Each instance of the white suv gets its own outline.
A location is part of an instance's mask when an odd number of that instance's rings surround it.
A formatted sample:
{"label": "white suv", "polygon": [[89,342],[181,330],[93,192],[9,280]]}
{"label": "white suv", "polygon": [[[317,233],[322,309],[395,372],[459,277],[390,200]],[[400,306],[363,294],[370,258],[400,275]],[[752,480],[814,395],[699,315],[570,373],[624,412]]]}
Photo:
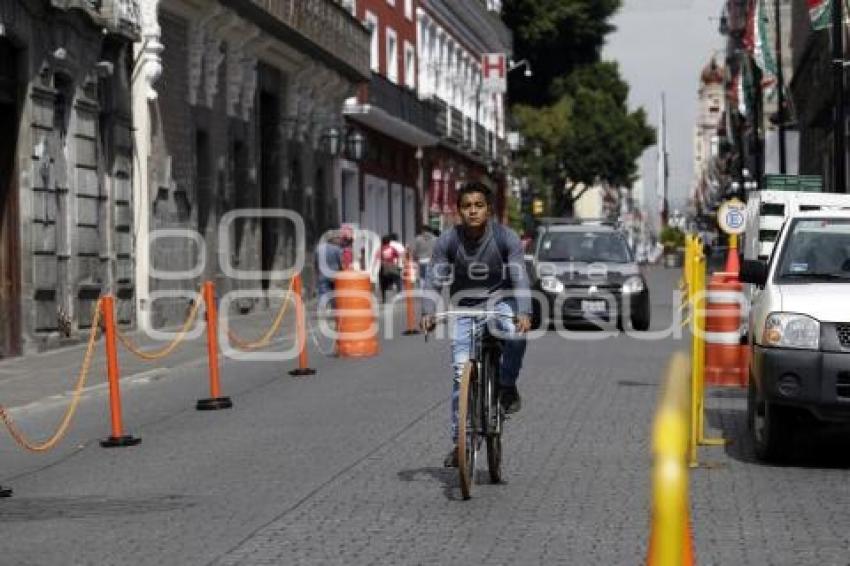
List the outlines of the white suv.
{"label": "white suv", "polygon": [[850,422],[850,209],[836,209],[796,213],[782,227],[769,262],[744,261],[741,272],[742,281],[755,285],[750,312],[749,335],[751,358],[748,403],[748,415],[757,457],[764,460],[773,460],[781,457],[800,415],[810,415],[823,422]]}

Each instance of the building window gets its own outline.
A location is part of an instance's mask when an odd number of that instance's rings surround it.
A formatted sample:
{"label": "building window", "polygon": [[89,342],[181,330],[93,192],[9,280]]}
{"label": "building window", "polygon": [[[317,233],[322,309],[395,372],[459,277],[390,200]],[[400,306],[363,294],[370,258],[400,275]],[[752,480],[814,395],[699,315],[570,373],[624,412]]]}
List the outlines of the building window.
{"label": "building window", "polygon": [[378,17],[373,13],[367,11],[365,17],[365,24],[371,33],[371,43],[370,66],[371,70],[375,72],[379,72],[379,44],[378,21]]}
{"label": "building window", "polygon": [[404,59],[404,73],[405,85],[414,90],[416,85],[415,74],[415,51],[413,46],[409,42],[405,41],[404,52],[405,52]]}
{"label": "building window", "polygon": [[404,0],[404,11],[406,19],[413,21],[413,0]]}
{"label": "building window", "polygon": [[398,82],[398,69],[399,65],[398,56],[398,43],[396,31],[391,28],[387,28],[386,33],[386,75],[389,80],[396,83]]}

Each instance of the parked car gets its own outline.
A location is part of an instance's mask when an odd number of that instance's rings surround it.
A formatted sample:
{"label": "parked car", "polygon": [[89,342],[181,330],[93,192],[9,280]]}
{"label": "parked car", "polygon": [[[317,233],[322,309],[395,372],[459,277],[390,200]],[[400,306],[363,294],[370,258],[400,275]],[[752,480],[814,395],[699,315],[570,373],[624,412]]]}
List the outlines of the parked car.
{"label": "parked car", "polygon": [[545,223],[538,228],[529,264],[532,288],[546,297],[544,305],[535,300],[534,322],[536,327],[546,320],[569,322],[588,320],[595,322],[612,323],[621,329],[630,326],[637,330],[647,330],[650,325],[650,309],[649,290],[646,280],[623,233],[614,226],[600,222],[569,223],[562,221]]}
{"label": "parked car", "polygon": [[741,272],[742,281],[754,285],[748,325],[751,356],[748,402],[748,418],[757,457],[763,460],[776,460],[783,456],[791,434],[804,429],[799,426],[800,417],[812,417],[821,422],[850,422],[850,301],[846,300],[850,292],[850,197],[845,197],[848,208],[823,209],[811,212],[796,212],[790,216],[781,229],[769,260],[744,260]]}

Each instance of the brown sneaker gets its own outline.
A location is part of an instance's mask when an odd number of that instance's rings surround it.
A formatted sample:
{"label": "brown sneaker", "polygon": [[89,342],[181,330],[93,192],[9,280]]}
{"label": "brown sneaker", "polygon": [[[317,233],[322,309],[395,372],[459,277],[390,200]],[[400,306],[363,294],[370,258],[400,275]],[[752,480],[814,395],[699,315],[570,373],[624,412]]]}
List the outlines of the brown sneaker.
{"label": "brown sneaker", "polygon": [[446,456],[443,463],[444,467],[449,468],[458,468],[458,455],[457,446],[454,446],[450,452]]}
{"label": "brown sneaker", "polygon": [[506,414],[512,414],[516,413],[520,410],[522,405],[520,396],[516,387],[502,387],[500,394],[500,402]]}

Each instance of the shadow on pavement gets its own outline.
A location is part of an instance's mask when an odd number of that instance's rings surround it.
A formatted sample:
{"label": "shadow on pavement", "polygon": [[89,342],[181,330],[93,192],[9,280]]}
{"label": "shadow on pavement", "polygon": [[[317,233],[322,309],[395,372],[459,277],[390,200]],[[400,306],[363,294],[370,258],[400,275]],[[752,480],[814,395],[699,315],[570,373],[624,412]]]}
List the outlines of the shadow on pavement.
{"label": "shadow on pavement", "polygon": [[722,436],[728,441],[724,448],[728,457],[744,463],[775,467],[789,467],[823,469],[850,469],[850,454],[846,449],[850,436],[850,425],[826,425],[814,422],[809,418],[802,417],[795,425],[795,434],[787,439],[787,455],[781,462],[771,463],[760,462],[756,457],[753,449],[751,433],[747,424],[747,410],[740,408],[706,409],[706,424],[711,428],[722,431]]}
{"label": "shadow on pavement", "polygon": [[397,475],[400,480],[406,482],[412,482],[421,481],[423,478],[427,480],[435,480],[441,484],[444,495],[448,500],[462,500],[457,479],[458,475],[457,470],[453,468],[437,467],[424,467],[415,469],[399,471]]}
{"label": "shadow on pavement", "polygon": [[77,519],[127,516],[179,510],[194,507],[198,503],[185,496],[177,495],[165,495],[148,498],[117,499],[98,496],[29,498],[23,496],[5,500],[0,507],[0,523],[62,519]]}

